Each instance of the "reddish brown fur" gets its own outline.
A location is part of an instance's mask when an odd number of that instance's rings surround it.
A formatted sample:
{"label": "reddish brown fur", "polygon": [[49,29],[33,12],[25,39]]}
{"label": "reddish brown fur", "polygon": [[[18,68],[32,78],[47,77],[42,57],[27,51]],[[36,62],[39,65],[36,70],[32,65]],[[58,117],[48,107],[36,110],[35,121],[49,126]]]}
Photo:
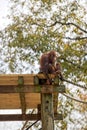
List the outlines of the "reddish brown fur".
{"label": "reddish brown fur", "polygon": [[59,63],[56,63],[56,60],[57,56],[55,51],[53,50],[47,53],[45,53],[41,56],[40,61],[40,72],[47,74],[54,74],[61,75],[59,76],[62,80],[63,75],[62,77],[61,71],[61,67]]}
{"label": "reddish brown fur", "polygon": [[57,75],[58,75],[61,80],[63,80],[63,77],[61,67],[60,63],[56,63],[55,71]]}
{"label": "reddish brown fur", "polygon": [[40,63],[40,71],[48,74],[49,72],[49,74],[54,73],[54,71],[53,67],[55,63],[56,54],[55,51],[51,51],[47,53],[45,53],[41,56]]}

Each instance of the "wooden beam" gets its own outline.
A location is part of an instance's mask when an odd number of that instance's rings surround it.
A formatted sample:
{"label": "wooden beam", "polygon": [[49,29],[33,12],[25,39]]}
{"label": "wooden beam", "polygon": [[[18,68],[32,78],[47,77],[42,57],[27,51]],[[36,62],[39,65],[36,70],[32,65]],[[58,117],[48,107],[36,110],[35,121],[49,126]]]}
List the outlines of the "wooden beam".
{"label": "wooden beam", "polygon": [[36,120],[40,120],[41,118],[42,117],[38,114],[24,114],[26,115],[22,114],[9,114],[5,115],[0,115],[0,121],[21,121],[32,120],[30,121]]}
{"label": "wooden beam", "polygon": [[65,86],[63,85],[58,86],[46,85],[45,86],[43,85],[33,86],[35,85],[22,85],[25,87],[21,88],[20,89],[19,85],[14,86],[16,85],[12,86],[14,85],[5,85],[7,86],[3,85],[5,86],[0,85],[0,93],[21,93],[19,92],[26,93],[49,93],[58,92],[62,93],[65,92]]}
{"label": "wooden beam", "polygon": [[22,91],[24,88],[24,81],[23,76],[19,76],[18,79],[18,85],[20,89],[20,94],[19,92],[21,105],[22,113],[24,116],[26,112],[26,104],[25,93],[22,92]]}
{"label": "wooden beam", "polygon": [[[37,76],[42,79],[44,79],[45,78],[44,74],[2,74],[4,75],[0,74],[0,85],[5,86],[3,85],[7,86],[5,85],[9,86],[7,85],[14,85],[12,86],[16,85],[14,86],[18,85],[18,77],[21,76],[24,78],[24,85],[34,85],[34,77]],[[51,78],[55,77],[54,76],[53,74],[52,76],[50,75]]]}
{"label": "wooden beam", "polygon": [[[29,121],[37,120],[41,120],[41,113],[37,113],[39,114],[24,114],[26,115],[20,114],[3,114],[5,115],[1,114],[0,117],[0,121],[22,121],[31,120]],[[63,119],[62,114],[54,114],[54,120],[62,120]]]}
{"label": "wooden beam", "polygon": [[[58,113],[57,112],[58,108],[57,110],[58,104],[58,98],[59,94],[57,90],[56,92],[53,93],[53,103],[54,113]],[[57,77],[55,77],[54,81],[55,85],[59,86],[59,78]]]}
{"label": "wooden beam", "polygon": [[58,113],[54,113],[54,120],[63,120],[63,115]]}
{"label": "wooden beam", "polygon": [[42,126],[42,130],[54,130],[54,117],[53,104],[53,98],[52,94],[41,94],[41,114]]}
{"label": "wooden beam", "polygon": [[60,95],[56,92],[57,93],[53,93],[53,103],[54,113],[57,113],[58,101],[58,95]]}

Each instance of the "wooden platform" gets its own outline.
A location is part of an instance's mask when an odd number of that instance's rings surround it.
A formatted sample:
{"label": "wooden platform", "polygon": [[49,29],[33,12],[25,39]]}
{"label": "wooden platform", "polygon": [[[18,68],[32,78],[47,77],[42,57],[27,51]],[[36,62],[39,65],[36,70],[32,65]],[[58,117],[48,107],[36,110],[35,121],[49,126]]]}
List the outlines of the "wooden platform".
{"label": "wooden platform", "polygon": [[[18,80],[20,76],[23,76],[24,81],[24,85],[28,86],[29,84],[29,87],[32,87],[33,83],[33,79],[34,75],[0,75],[0,88],[5,91],[6,90],[5,88],[7,88],[7,90],[9,90],[9,86],[13,88],[13,87],[17,87],[18,89],[19,85]],[[0,109],[21,109],[21,106],[20,93],[15,93],[17,92],[13,93],[11,93],[7,92],[9,93],[0,92]],[[37,105],[40,104],[40,94],[38,93],[25,93],[25,98],[26,106],[27,110],[29,108],[37,108]]]}
{"label": "wooden platform", "polygon": [[[20,115],[15,116],[15,120],[16,118],[18,119],[23,119],[23,120],[28,118],[28,116],[21,118],[23,117],[21,116],[25,114],[26,114],[26,110],[29,109],[37,108],[39,103],[40,105],[41,103],[41,93],[50,93],[61,92],[65,91],[65,88],[61,89],[61,87],[56,87],[52,85],[46,86],[48,85],[35,85],[34,80],[35,76],[37,76],[41,78],[45,78],[46,77],[42,74],[37,74],[39,75],[33,74],[12,74],[8,75],[0,75],[0,109],[21,109],[22,111],[22,115]],[[0,121],[3,120],[5,120],[6,117],[6,120],[10,119],[14,119],[12,118],[13,117],[9,118],[8,115],[6,115],[2,117],[1,116]],[[36,120],[38,115],[34,115]],[[51,75],[49,76],[52,78],[55,76]],[[31,119],[33,119],[32,116]],[[37,118],[40,119],[40,117]]]}

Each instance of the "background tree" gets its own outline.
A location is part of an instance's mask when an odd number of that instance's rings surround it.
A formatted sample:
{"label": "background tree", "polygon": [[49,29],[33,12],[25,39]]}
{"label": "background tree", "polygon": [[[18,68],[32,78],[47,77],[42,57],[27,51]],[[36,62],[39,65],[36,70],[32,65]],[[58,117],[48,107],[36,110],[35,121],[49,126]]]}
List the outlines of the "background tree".
{"label": "background tree", "polygon": [[[9,25],[2,31],[0,33],[1,45],[2,49],[0,52],[1,55],[0,60],[1,60],[0,69],[1,73],[31,73],[35,65],[35,68],[34,73],[37,73],[39,70],[38,63],[39,65],[39,58],[42,53],[53,49],[57,51],[59,56],[58,62],[59,61],[60,61],[63,69],[63,74],[65,79],[71,81],[69,82],[73,82],[74,85],[64,82],[64,85],[65,83],[67,89],[67,93],[71,95],[73,98],[73,96],[78,99],[85,100],[83,101],[87,102],[87,100],[83,98],[87,94],[87,90],[80,87],[84,87],[87,88],[87,10],[85,4],[87,5],[87,2],[84,0],[83,2],[78,0],[76,1],[71,1],[57,0],[53,1],[29,0],[10,0],[10,6],[11,12],[9,16],[7,17],[9,17],[11,21]],[[58,127],[54,129],[59,129],[83,130],[86,128],[87,120],[86,115],[87,111],[85,108],[83,112],[83,108],[87,106],[87,104],[82,105],[81,103],[77,103],[68,98],[64,96],[60,95],[59,98],[59,110],[63,112],[64,116],[64,120],[60,122],[56,122],[56,127]],[[80,116],[80,119],[79,117],[78,119],[76,115]]]}

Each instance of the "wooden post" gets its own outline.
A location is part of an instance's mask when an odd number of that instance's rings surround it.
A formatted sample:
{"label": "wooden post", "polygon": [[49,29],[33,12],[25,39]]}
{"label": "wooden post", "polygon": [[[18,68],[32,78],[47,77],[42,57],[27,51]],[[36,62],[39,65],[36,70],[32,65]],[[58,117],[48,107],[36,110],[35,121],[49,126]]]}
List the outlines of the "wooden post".
{"label": "wooden post", "polygon": [[53,96],[51,92],[51,94],[47,93],[49,94],[44,93],[46,94],[42,93],[41,96],[41,114],[42,126],[42,130],[54,130],[54,117],[53,104]]}

